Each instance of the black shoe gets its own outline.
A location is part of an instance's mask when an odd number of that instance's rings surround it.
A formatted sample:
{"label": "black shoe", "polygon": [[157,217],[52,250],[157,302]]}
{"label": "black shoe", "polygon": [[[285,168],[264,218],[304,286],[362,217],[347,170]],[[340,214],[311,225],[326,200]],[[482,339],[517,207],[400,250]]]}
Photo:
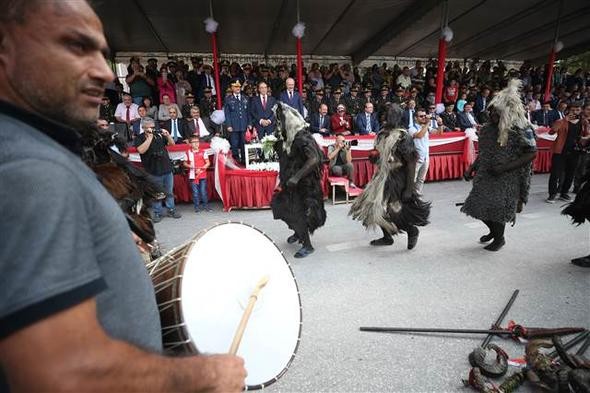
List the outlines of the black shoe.
{"label": "black shoe", "polygon": [[314,252],[314,248],[310,246],[310,247],[303,246],[300,250],[297,251],[294,255],[295,258],[303,258]]}
{"label": "black shoe", "polygon": [[157,223],[161,222],[162,218],[159,214],[154,214],[152,219],[153,223]]}
{"label": "black shoe", "polygon": [[551,204],[555,203],[556,195],[554,194],[550,195],[549,196],[545,201],[546,201],[546,202]]}
{"label": "black shoe", "polygon": [[384,237],[370,241],[370,245],[375,246],[386,246],[394,244],[394,239],[390,237]]}
{"label": "black shoe", "polygon": [[571,201],[571,197],[567,194],[561,194],[559,198],[559,200],[568,202]]}
{"label": "black shoe", "polygon": [[294,234],[292,235],[287,238],[287,242],[290,244],[292,244],[298,241],[299,241],[298,235]]}
{"label": "black shoe", "polygon": [[588,256],[576,258],[571,260],[571,263],[577,266],[581,267],[590,268],[590,255],[588,255]]}
{"label": "black shoe", "polygon": [[505,240],[503,236],[502,238],[498,239],[494,239],[494,241],[485,247],[483,248],[489,251],[497,251],[501,249],[505,244]]}
{"label": "black shoe", "polygon": [[181,218],[181,214],[177,211],[174,209],[172,210],[168,210],[168,214],[167,212],[168,217],[171,217],[176,219]]}
{"label": "black shoe", "polygon": [[418,239],[419,235],[419,231],[418,228],[414,228],[414,230],[410,231],[408,231],[408,237],[407,248],[408,250],[412,250],[416,246]]}
{"label": "black shoe", "polygon": [[481,244],[482,243],[486,243],[492,240],[493,239],[493,235],[490,233],[487,234],[482,236],[481,236],[479,240]]}

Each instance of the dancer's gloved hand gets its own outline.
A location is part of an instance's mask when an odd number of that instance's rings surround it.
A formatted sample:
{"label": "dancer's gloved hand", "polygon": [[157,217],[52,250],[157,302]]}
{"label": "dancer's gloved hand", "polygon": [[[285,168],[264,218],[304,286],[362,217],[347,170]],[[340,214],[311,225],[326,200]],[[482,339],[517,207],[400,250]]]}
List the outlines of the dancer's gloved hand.
{"label": "dancer's gloved hand", "polygon": [[288,186],[286,187],[292,188],[297,186],[299,179],[298,179],[294,176],[290,178],[289,178],[286,184]]}
{"label": "dancer's gloved hand", "polygon": [[519,199],[517,203],[517,208],[516,212],[519,213],[521,213],[523,210],[524,203],[523,201]]}
{"label": "dancer's gloved hand", "polygon": [[469,181],[473,179],[473,172],[470,167],[463,173],[463,178],[465,181]]}
{"label": "dancer's gloved hand", "polygon": [[405,188],[402,194],[402,202],[408,202],[412,200],[413,194],[413,189],[411,188]]}

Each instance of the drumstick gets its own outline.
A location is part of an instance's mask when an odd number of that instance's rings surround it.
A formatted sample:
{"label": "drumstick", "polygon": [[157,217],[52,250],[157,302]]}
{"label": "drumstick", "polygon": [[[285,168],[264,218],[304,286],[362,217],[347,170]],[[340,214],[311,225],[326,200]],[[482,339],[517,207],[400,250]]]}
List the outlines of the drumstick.
{"label": "drumstick", "polygon": [[239,346],[251,313],[258,298],[259,293],[261,289],[265,287],[269,280],[269,277],[266,275],[260,279],[252,293],[249,298],[248,304],[243,314],[239,325],[233,339],[229,352],[229,354],[234,355],[236,354]]}

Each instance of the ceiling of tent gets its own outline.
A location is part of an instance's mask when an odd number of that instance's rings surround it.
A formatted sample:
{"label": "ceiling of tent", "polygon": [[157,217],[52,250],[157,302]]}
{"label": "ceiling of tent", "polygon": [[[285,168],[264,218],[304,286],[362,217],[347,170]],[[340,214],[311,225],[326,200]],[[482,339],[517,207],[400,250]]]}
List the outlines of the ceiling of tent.
{"label": "ceiling of tent", "polygon": [[[296,49],[291,31],[297,20],[297,2],[300,8],[300,18],[306,25],[303,47],[304,55],[327,55],[350,56],[355,64],[372,55],[428,58],[437,56],[443,1],[437,0],[212,0],[214,17],[219,22],[218,37],[219,50],[223,53],[243,54],[293,55]],[[447,56],[451,58],[470,58],[545,61],[554,39],[560,4],[559,0],[448,0],[449,25],[455,34],[449,46]],[[107,37],[114,52],[161,52],[172,53],[195,52],[210,52],[210,37],[204,28],[203,20],[209,17],[209,0],[100,0],[95,6],[103,22]],[[590,49],[590,0],[563,0],[559,37],[564,45],[564,54],[571,55]]]}

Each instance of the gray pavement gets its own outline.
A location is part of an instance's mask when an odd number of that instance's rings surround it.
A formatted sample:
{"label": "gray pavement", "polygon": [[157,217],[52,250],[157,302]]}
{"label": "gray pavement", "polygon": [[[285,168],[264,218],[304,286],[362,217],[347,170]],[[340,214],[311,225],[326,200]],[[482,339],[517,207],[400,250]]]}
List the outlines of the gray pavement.
{"label": "gray pavement", "polygon": [[[421,229],[419,244],[412,252],[406,249],[406,235],[396,236],[394,246],[377,248],[369,246],[369,241],[381,234],[366,232],[362,225],[347,216],[349,205],[326,205],[329,220],[312,238],[316,252],[302,261],[291,257],[298,247],[285,243],[290,232],[283,222],[273,220],[270,210],[222,212],[220,205],[213,205],[214,212],[194,214],[191,205],[181,205],[182,219],[165,218],[157,227],[158,235],[164,247],[169,248],[180,244],[200,230],[222,221],[243,221],[263,230],[284,252],[293,269],[300,289],[303,308],[303,332],[299,351],[289,371],[267,390],[278,392],[443,392],[466,391],[460,382],[470,370],[466,355],[482,340],[482,336],[419,335],[366,333],[358,330],[359,326],[378,326],[488,328],[500,312],[515,289],[520,289],[520,294],[507,317],[528,326],[590,326],[590,269],[579,268],[569,263],[570,258],[590,254],[590,225],[574,227],[560,214],[561,202],[552,205],[545,203],[548,175],[534,175],[530,200],[514,226],[506,229],[506,246],[497,253],[486,252],[477,241],[486,231],[484,225],[460,213],[455,203],[464,200],[471,187],[470,183],[459,181],[427,183],[424,188],[425,198],[433,203],[430,225]],[[509,340],[493,339],[513,357],[522,357],[524,347]],[[534,390],[524,387],[523,392]]]}

